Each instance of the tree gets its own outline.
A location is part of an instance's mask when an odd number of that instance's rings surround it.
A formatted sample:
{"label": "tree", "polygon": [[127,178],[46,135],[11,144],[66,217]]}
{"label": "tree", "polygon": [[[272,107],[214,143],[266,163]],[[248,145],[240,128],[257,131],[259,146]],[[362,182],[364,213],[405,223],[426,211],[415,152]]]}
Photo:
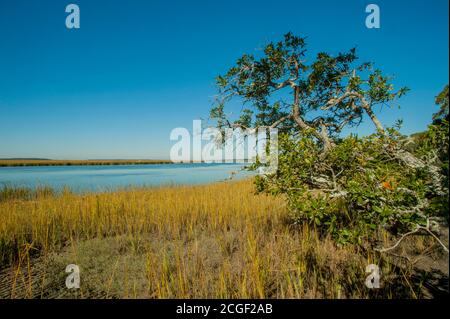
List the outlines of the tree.
{"label": "tree", "polygon": [[[258,190],[286,194],[294,222],[310,222],[326,230],[341,242],[360,241],[363,236],[380,227],[389,227],[398,231],[409,229],[429,222],[427,197],[431,194],[442,195],[446,193],[441,172],[438,167],[406,150],[405,146],[409,141],[399,134],[395,128],[385,128],[375,114],[375,109],[382,105],[392,106],[395,100],[407,92],[407,88],[394,89],[390,76],[384,75],[370,63],[357,63],[356,48],[335,56],[321,51],[312,63],[306,64],[306,40],[287,32],[282,41],[267,44],[259,57],[246,54],[237,60],[236,64],[224,75],[217,77],[219,93],[210,114],[220,128],[233,128],[256,129],[264,127],[278,128],[280,133],[279,166],[275,174],[256,179]],[[376,128],[376,133],[363,139],[355,136],[341,137],[343,128],[358,126],[365,118],[370,119]],[[234,98],[240,99],[244,106],[239,115],[234,121],[227,116],[225,106]]]}
{"label": "tree", "polygon": [[[266,45],[261,58],[256,58],[252,55],[243,55],[225,75],[217,78],[219,90],[218,102],[211,111],[211,117],[217,119],[219,127],[258,127],[262,126],[279,127],[281,131],[293,130],[299,132],[312,134],[322,146],[325,154],[335,145],[333,139],[341,132],[344,127],[358,125],[366,113],[379,131],[384,134],[385,130],[374,112],[374,108],[378,105],[388,104],[405,93],[408,89],[402,88],[395,92],[388,76],[383,76],[381,70],[372,70],[372,63],[355,64],[357,57],[355,48],[335,56],[322,52],[318,54],[315,61],[308,66],[305,62],[306,45],[305,39],[288,33],[284,37],[283,41]],[[224,112],[225,103],[238,95],[248,107],[242,110],[240,118],[231,124]],[[283,94],[282,90],[289,90],[290,100]],[[310,116],[316,114],[315,118]]]}
{"label": "tree", "polygon": [[449,88],[448,83],[441,92],[436,97],[435,101],[436,105],[440,106],[440,110],[432,116],[435,123],[445,119],[446,119],[448,123],[449,119]]}

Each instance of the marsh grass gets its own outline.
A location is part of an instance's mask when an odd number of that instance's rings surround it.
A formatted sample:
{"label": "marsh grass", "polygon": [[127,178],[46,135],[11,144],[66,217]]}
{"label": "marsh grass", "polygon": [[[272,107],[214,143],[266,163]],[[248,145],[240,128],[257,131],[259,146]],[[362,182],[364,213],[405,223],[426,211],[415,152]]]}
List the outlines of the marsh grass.
{"label": "marsh grass", "polygon": [[74,165],[78,166],[95,165],[129,165],[152,164],[170,164],[173,162],[169,160],[108,160],[61,160],[39,159],[0,159],[0,167],[6,167],[29,166],[70,166]]}
{"label": "marsh grass", "polygon": [[12,201],[17,200],[27,200],[38,199],[53,196],[57,194],[52,188],[44,186],[40,186],[35,189],[31,189],[26,187],[14,187],[4,184],[0,189],[0,202]]}
{"label": "marsh grass", "polygon": [[[74,194],[68,191],[58,193],[40,192],[30,194],[23,190],[5,190],[0,201],[0,271],[0,298],[33,297],[121,298],[323,298],[417,297],[416,287],[407,283],[408,273],[397,269],[375,254],[365,252],[354,246],[337,247],[327,236],[319,236],[315,230],[306,226],[292,227],[282,198],[254,194],[254,186],[250,180],[236,182],[226,182],[200,186],[181,186],[149,189],[141,188],[98,194]],[[390,278],[376,293],[365,287],[365,267],[371,263],[378,264],[383,270],[383,275]],[[74,292],[66,289],[64,285],[66,264],[78,264],[81,270],[81,289]]]}

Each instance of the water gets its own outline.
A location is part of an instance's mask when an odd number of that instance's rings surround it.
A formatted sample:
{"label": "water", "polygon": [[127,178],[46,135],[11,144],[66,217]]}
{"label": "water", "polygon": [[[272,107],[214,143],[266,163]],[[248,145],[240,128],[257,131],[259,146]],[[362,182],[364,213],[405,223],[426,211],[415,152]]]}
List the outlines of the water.
{"label": "water", "polygon": [[251,175],[249,171],[242,171],[243,164],[209,164],[199,163],[197,164],[160,164],[138,165],[119,165],[103,166],[99,165],[87,166],[45,166],[23,167],[0,167],[0,185],[19,186],[34,188],[38,186],[49,186],[55,189],[59,190],[66,186],[76,192],[93,191],[107,191],[132,186],[152,186],[198,184],[215,182],[227,179],[233,172],[237,172],[234,178],[238,179]]}

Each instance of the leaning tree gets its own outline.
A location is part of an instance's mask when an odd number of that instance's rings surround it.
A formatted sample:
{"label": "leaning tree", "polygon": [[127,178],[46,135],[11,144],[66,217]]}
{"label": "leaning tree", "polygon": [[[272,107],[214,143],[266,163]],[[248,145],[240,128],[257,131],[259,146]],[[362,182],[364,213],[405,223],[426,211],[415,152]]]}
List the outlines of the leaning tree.
{"label": "leaning tree", "polygon": [[[408,229],[431,231],[430,196],[448,196],[439,167],[427,156],[420,158],[405,148],[410,141],[393,128],[385,128],[375,113],[377,107],[390,106],[407,91],[407,87],[395,90],[390,77],[384,75],[370,63],[359,63],[355,48],[336,55],[320,52],[310,63],[306,56],[306,39],[287,33],[281,41],[268,43],[258,55],[243,55],[227,73],[216,78],[219,91],[210,114],[220,129],[231,128],[253,129],[266,128],[277,128],[280,133],[279,166],[277,173],[256,179],[259,191],[286,194],[294,222],[306,221],[318,225],[332,233],[340,241],[354,241],[380,227],[384,227],[405,233]],[[342,136],[342,131],[359,125],[366,117],[375,125],[376,133],[370,136],[361,138],[353,135]],[[236,98],[243,104],[237,116],[228,111],[227,104]]]}

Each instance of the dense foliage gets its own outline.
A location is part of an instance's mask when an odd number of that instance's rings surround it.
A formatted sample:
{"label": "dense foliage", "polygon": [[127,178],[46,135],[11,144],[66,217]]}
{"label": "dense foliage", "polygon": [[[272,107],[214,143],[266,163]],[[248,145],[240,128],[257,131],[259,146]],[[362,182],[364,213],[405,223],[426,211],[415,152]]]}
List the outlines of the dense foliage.
{"label": "dense foliage", "polygon": [[[448,200],[448,87],[435,100],[441,107],[434,122],[420,138],[402,136],[399,132],[400,124],[393,128],[385,128],[375,114],[375,107],[382,105],[392,106],[394,101],[408,91],[405,87],[395,91],[390,77],[384,76],[380,70],[373,69],[372,63],[355,64],[358,58],[355,49],[334,55],[321,52],[310,65],[305,64],[306,46],[305,39],[288,33],[281,42],[267,44],[261,57],[245,55],[224,75],[218,77],[219,95],[211,113],[219,128],[233,127],[257,129],[271,127],[280,129],[278,171],[271,175],[259,176],[256,181],[257,191],[286,195],[293,223],[311,223],[340,243],[360,243],[365,239],[371,239],[377,230],[384,227],[396,235],[422,227],[431,232],[437,229],[437,217],[446,213],[444,207]],[[365,118],[371,120],[376,129],[376,133],[366,137],[341,136],[342,128],[358,126]],[[238,97],[244,104],[239,117],[233,121],[226,115],[225,106],[233,97]]]}
{"label": "dense foliage", "polygon": [[[340,243],[355,242],[361,243],[363,239],[370,240],[376,230],[382,227],[396,234],[412,230],[418,225],[426,225],[428,219],[443,215],[447,207],[448,193],[437,194],[427,169],[412,168],[393,156],[389,149],[398,149],[409,141],[394,129],[389,129],[388,137],[378,133],[365,137],[349,136],[339,141],[326,157],[321,157],[321,153],[316,143],[306,136],[299,138],[293,138],[285,133],[280,139],[279,169],[274,176],[258,176],[256,183],[259,191],[267,191],[275,194],[284,193],[287,197],[292,219],[296,223],[308,222],[315,225],[325,233],[330,234]],[[435,147],[428,145],[435,142],[437,131],[442,134],[439,138],[448,140],[448,130],[431,126],[418,151],[425,156],[430,156]],[[448,181],[448,155],[447,162],[442,162],[442,167],[447,173],[447,180],[442,181],[443,189]],[[314,176],[319,176],[318,180],[313,181]]]}

